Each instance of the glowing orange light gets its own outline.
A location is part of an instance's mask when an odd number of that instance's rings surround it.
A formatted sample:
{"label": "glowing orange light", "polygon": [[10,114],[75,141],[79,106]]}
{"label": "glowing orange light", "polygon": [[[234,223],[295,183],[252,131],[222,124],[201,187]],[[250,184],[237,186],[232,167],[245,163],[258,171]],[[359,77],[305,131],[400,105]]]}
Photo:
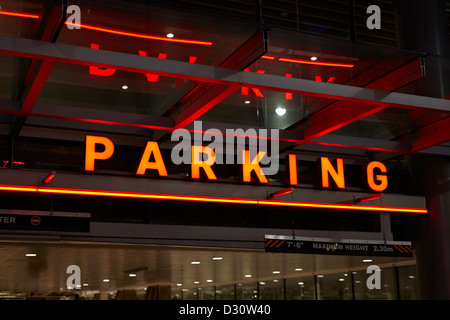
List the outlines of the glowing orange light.
{"label": "glowing orange light", "polygon": [[39,19],[39,15],[33,14],[24,13],[20,12],[8,11],[0,10],[0,15],[5,15],[10,16],[21,17],[26,18]]}
{"label": "glowing orange light", "polygon": [[330,174],[338,188],[344,189],[345,187],[344,171],[343,160],[342,158],[336,158],[337,168],[337,172],[331,163],[329,159],[325,157],[321,157],[321,162],[322,182],[322,186],[325,188],[329,188],[329,176]]}
{"label": "glowing orange light", "polygon": [[387,173],[387,171],[386,166],[382,163],[377,161],[373,161],[368,164],[366,169],[367,173],[367,182],[370,188],[375,191],[380,192],[384,191],[388,186],[388,177],[385,175],[379,175],[374,176],[374,170],[375,168],[379,169],[382,173]]}
{"label": "glowing orange light", "polygon": [[244,182],[251,182],[251,172],[254,171],[258,179],[261,183],[268,183],[268,181],[263,172],[259,164],[260,160],[263,158],[266,153],[267,152],[260,151],[254,158],[250,163],[250,151],[248,150],[242,150],[243,164],[242,163],[243,173],[243,178],[242,178]]}
{"label": "glowing orange light", "polygon": [[261,56],[262,59],[275,60],[275,56],[265,55]]}
{"label": "glowing orange light", "polygon": [[[166,168],[160,151],[159,147],[157,143],[152,141],[148,141],[143,154],[138,168],[136,174],[139,175],[144,175],[147,169],[153,169],[158,171],[159,176],[168,176]],[[152,154],[153,154],[155,161],[150,163],[149,160]]]}
{"label": "glowing orange light", "polygon": [[300,59],[282,58],[277,59],[280,61],[287,62],[303,64],[315,65],[320,66],[340,67],[343,67],[350,68],[354,67],[354,64],[339,63],[327,62],[322,62],[307,60]]}
{"label": "glowing orange light", "polygon": [[[114,145],[112,141],[108,138],[99,136],[94,136],[86,135],[85,160],[85,171],[94,171],[95,165],[95,160],[104,160],[109,159],[113,155],[114,151]],[[97,143],[104,146],[104,151],[99,152],[95,151]]]}
{"label": "glowing orange light", "polygon": [[[216,161],[216,157],[213,149],[205,146],[199,146],[193,145],[191,148],[191,177],[194,179],[200,179],[200,168],[202,168],[206,174],[209,180],[217,180],[217,178],[213,171],[211,167]],[[207,154],[207,160],[201,160],[201,155]]]}
{"label": "glowing orange light", "polygon": [[206,46],[212,45],[213,42],[209,41],[193,40],[189,39],[173,38],[168,38],[165,36],[159,36],[139,33],[133,32],[129,32],[121,30],[113,29],[91,25],[80,23],[82,24],[71,23],[67,22],[64,24],[69,24],[75,27],[80,27],[83,29],[87,29],[102,32],[113,34],[126,36],[146,39],[151,40],[156,40],[169,42],[189,44],[202,45],[208,45]]}
{"label": "glowing orange light", "polygon": [[288,168],[289,178],[289,184],[292,185],[296,185],[298,184],[297,169],[297,162],[296,155],[294,154],[289,154],[287,158],[288,163],[287,170]]}

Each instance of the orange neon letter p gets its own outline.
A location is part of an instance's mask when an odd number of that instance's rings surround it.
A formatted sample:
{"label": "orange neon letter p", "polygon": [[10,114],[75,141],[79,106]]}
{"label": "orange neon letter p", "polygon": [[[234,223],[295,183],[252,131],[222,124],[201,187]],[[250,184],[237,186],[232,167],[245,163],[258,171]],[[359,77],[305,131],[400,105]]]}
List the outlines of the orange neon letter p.
{"label": "orange neon letter p", "polygon": [[[109,159],[113,155],[114,151],[114,146],[113,142],[109,139],[105,137],[97,136],[93,136],[87,135],[85,141],[86,146],[85,149],[85,171],[94,171],[95,165],[95,160],[104,160]],[[104,151],[96,152],[96,144],[100,144],[104,146]]]}
{"label": "orange neon letter p", "polygon": [[[143,154],[138,168],[136,174],[139,175],[144,175],[147,169],[153,169],[157,170],[160,176],[168,176],[166,168],[160,151],[159,147],[157,143],[152,141],[148,141]],[[155,161],[153,162],[148,162],[152,154],[154,155]]]}
{"label": "orange neon letter p", "polygon": [[[191,148],[191,177],[194,179],[200,179],[200,168],[202,168],[206,174],[209,180],[218,180],[214,173],[211,167],[215,162],[216,158],[214,150],[208,147],[204,146],[200,146],[193,145]],[[200,154],[207,154],[208,158],[206,161],[200,160]]]}
{"label": "orange neon letter p", "polygon": [[370,188],[374,191],[381,192],[385,190],[387,188],[388,184],[388,180],[387,175],[379,175],[374,176],[374,169],[377,168],[383,173],[387,173],[387,169],[385,165],[382,163],[377,161],[373,161],[368,164],[366,169],[367,173],[367,182]]}
{"label": "orange neon letter p", "polygon": [[322,183],[322,187],[329,188],[329,176],[330,174],[338,188],[343,189],[345,188],[344,170],[343,159],[341,158],[336,158],[337,168],[337,172],[327,157],[321,157],[321,161]]}

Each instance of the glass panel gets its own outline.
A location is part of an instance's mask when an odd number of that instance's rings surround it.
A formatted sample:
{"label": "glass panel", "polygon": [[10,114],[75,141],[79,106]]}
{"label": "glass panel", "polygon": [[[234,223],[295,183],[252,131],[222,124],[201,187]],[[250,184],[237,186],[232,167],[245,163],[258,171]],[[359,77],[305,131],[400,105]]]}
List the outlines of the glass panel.
{"label": "glass panel", "polygon": [[284,283],[283,279],[273,279],[275,280],[260,281],[259,284],[259,300],[284,300]]}
{"label": "glass panel", "polygon": [[198,299],[201,300],[215,300],[215,292],[216,290],[214,286],[210,286],[212,287],[203,287],[198,289],[199,296]]}
{"label": "glass panel", "polygon": [[182,289],[182,299],[185,300],[197,300],[197,288],[192,288],[188,289]]}
{"label": "glass panel", "polygon": [[216,300],[234,300],[235,298],[235,285],[233,284],[231,285],[217,286],[216,289]]}
{"label": "glass panel", "polygon": [[399,300],[415,300],[419,299],[419,295],[418,288],[416,280],[416,265],[411,266],[407,266],[399,267],[397,269],[399,296]]}
{"label": "glass panel", "polygon": [[258,292],[257,283],[255,282],[250,282],[252,283],[237,284],[236,289],[236,299],[239,300],[257,300],[258,298]]}
{"label": "glass panel", "polygon": [[352,273],[354,290],[354,294],[355,300],[394,300],[397,298],[396,293],[396,288],[395,275],[394,268],[382,268],[380,276],[381,278],[381,285],[380,289],[375,288],[370,290],[367,286],[367,280],[370,275],[364,270],[360,271],[353,271]]}
{"label": "glass panel", "polygon": [[57,62],[39,97],[38,102],[58,105],[58,111],[65,106],[70,106],[102,110],[152,115],[161,115],[171,107],[182,97],[187,93],[193,84],[192,82],[165,77],[159,77],[154,81],[148,81],[145,74],[115,71],[114,74],[106,76],[98,75],[98,70],[93,71],[89,66],[83,66],[61,63]]}
{"label": "glass panel", "polygon": [[320,275],[316,276],[317,296],[318,300],[352,300],[351,279],[348,273],[340,273],[338,274],[332,274]]}
{"label": "glass panel", "polygon": [[165,59],[212,65],[218,65],[233,52],[252,35],[256,32],[257,28],[253,21],[243,22],[232,21],[218,17],[210,17],[180,10],[173,10],[144,3],[139,4],[135,2],[131,6],[128,1],[114,1],[114,4],[81,0],[76,3],[81,9],[81,29],[73,29],[63,28],[57,42],[90,48],[91,43],[99,44],[100,49],[143,55]]}
{"label": "glass panel", "polygon": [[31,1],[9,0],[2,0],[0,8],[0,34],[10,36],[15,36],[25,38],[35,38],[39,30],[40,16],[46,4],[44,3],[32,3]]}
{"label": "glass panel", "polygon": [[286,291],[286,300],[313,300],[315,299],[314,276],[309,276],[311,277],[307,277],[295,278],[285,279]]}

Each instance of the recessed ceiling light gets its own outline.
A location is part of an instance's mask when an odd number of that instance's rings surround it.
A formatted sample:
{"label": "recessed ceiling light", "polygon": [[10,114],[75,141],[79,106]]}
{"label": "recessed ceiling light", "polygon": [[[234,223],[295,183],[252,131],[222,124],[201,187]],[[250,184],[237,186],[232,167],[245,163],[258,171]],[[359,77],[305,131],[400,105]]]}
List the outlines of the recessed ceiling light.
{"label": "recessed ceiling light", "polygon": [[123,85],[122,88],[123,90],[127,90],[128,88],[128,86],[127,85]]}
{"label": "recessed ceiling light", "polygon": [[273,274],[280,274],[280,271],[273,271]]}
{"label": "recessed ceiling light", "polygon": [[87,287],[88,285],[88,283],[84,283],[83,286]]}
{"label": "recessed ceiling light", "polygon": [[210,283],[214,281],[210,279],[209,280],[205,280]]}
{"label": "recessed ceiling light", "polygon": [[194,284],[199,284],[201,282],[198,281],[194,281]]}
{"label": "recessed ceiling light", "polygon": [[129,277],[136,277],[136,274],[132,273],[131,274],[130,272]]}
{"label": "recessed ceiling light", "polygon": [[173,38],[174,36],[174,34],[172,33],[168,33],[166,36],[169,38]]}
{"label": "recessed ceiling light", "polygon": [[81,287],[81,285],[76,285],[75,287],[76,289],[80,289]]}
{"label": "recessed ceiling light", "polygon": [[179,287],[181,287],[183,285],[180,283],[175,284]]}
{"label": "recessed ceiling light", "polygon": [[313,61],[316,61],[318,58],[316,56],[312,56],[310,59]]}
{"label": "recessed ceiling light", "polygon": [[250,278],[253,276],[250,274],[246,274],[245,276],[246,278]]}
{"label": "recessed ceiling light", "polygon": [[302,271],[304,269],[300,268],[295,268],[295,271]]}
{"label": "recessed ceiling light", "polygon": [[325,276],[323,275],[317,275],[318,278],[323,278]]}
{"label": "recessed ceiling light", "polygon": [[109,282],[111,280],[107,279],[103,279],[103,282]]}
{"label": "recessed ceiling light", "polygon": [[219,261],[219,260],[223,260],[223,257],[218,257],[220,256],[216,257],[213,257],[212,260]]}
{"label": "recessed ceiling light", "polygon": [[190,263],[194,265],[195,264],[200,264],[200,262],[198,261],[193,261]]}
{"label": "recessed ceiling light", "polygon": [[245,104],[250,104],[252,102],[249,100],[244,101]]}
{"label": "recessed ceiling light", "polygon": [[340,278],[339,281],[342,282],[346,280],[344,278]]}
{"label": "recessed ceiling light", "polygon": [[364,263],[368,263],[374,261],[371,259],[364,259],[363,261]]}
{"label": "recessed ceiling light", "polygon": [[298,282],[298,285],[304,285],[304,282]]}
{"label": "recessed ceiling light", "polygon": [[267,283],[264,282],[260,282],[260,285],[265,285]]}
{"label": "recessed ceiling light", "polygon": [[33,253],[28,253],[24,256],[29,257],[34,257],[38,255],[34,253]]}
{"label": "recessed ceiling light", "polygon": [[274,279],[273,281],[274,283],[278,283],[280,281],[278,279]]}
{"label": "recessed ceiling light", "polygon": [[280,106],[276,108],[275,111],[276,112],[278,116],[284,116],[282,115],[286,114],[286,108]]}

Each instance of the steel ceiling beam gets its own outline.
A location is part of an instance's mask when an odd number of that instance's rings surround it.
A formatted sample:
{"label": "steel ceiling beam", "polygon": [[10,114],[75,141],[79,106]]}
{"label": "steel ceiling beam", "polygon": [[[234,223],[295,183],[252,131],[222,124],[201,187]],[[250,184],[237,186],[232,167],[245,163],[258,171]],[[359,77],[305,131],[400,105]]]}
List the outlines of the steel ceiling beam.
{"label": "steel ceiling beam", "polygon": [[[289,128],[303,131],[303,141],[309,141],[317,138],[351,123],[364,118],[387,108],[389,105],[377,105],[344,101],[340,100],[330,104],[309,116],[304,120],[300,121]],[[391,91],[398,89],[415,81],[423,77],[421,59],[416,59],[366,85],[365,88],[378,90]]]}
{"label": "steel ceiling beam", "polygon": [[59,62],[89,66],[91,65],[106,68],[114,68],[120,70],[139,73],[147,73],[151,72],[157,75],[231,86],[235,85],[253,87],[258,89],[307,95],[324,98],[349,101],[374,105],[383,105],[400,108],[437,110],[450,113],[450,101],[442,99],[395,92],[391,92],[309,80],[234,70],[205,65],[192,64],[192,63],[154,58],[116,52],[105,51],[60,44],[44,43],[40,41],[6,36],[0,36],[0,54],[4,54],[23,57],[51,60]]}

